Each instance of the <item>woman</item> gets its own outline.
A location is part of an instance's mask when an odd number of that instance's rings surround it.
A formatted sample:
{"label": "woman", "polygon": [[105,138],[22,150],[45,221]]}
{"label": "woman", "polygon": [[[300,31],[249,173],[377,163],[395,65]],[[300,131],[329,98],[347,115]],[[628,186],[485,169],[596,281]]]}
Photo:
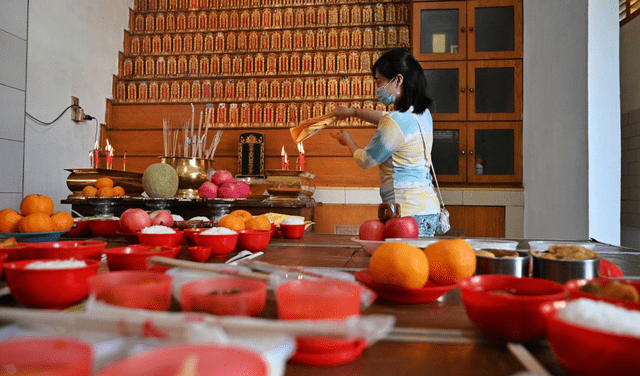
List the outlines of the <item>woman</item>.
{"label": "woman", "polygon": [[430,112],[427,107],[432,101],[427,95],[427,81],[422,69],[411,53],[404,49],[397,48],[388,51],[381,56],[372,67],[372,74],[376,83],[376,94],[379,101],[385,105],[394,105],[395,111],[390,112],[342,107],[336,108],[333,113],[340,119],[354,116],[379,126],[368,145],[364,149],[358,146],[347,131],[343,130],[332,134],[341,144],[348,147],[358,165],[362,168],[367,169],[378,165],[380,177],[380,193],[383,203],[400,203],[402,216],[413,216],[419,224],[420,236],[434,236],[439,220],[439,202],[433,187],[429,164],[433,138],[433,124]]}

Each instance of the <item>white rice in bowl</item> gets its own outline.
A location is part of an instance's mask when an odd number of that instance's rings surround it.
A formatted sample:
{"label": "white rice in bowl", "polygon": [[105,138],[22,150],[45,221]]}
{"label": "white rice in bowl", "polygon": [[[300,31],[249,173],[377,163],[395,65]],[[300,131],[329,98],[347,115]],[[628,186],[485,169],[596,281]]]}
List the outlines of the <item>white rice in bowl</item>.
{"label": "white rice in bowl", "polygon": [[288,225],[304,225],[304,219],[303,219],[299,217],[287,217],[289,218],[285,218],[281,223],[281,224]]}
{"label": "white rice in bowl", "polygon": [[214,227],[207,230],[200,232],[201,235],[224,235],[235,234],[236,232],[227,228],[223,227]]}
{"label": "white rice in bowl", "polygon": [[153,225],[142,230],[141,233],[148,234],[171,234],[176,233],[174,232],[176,231],[169,227],[160,225]]}
{"label": "white rice in bowl", "polygon": [[25,266],[25,269],[69,269],[82,268],[87,266],[86,262],[83,260],[68,259],[70,260],[59,260],[41,261],[37,261],[30,263]]}
{"label": "white rice in bowl", "polygon": [[184,221],[184,218],[181,216],[176,214],[172,214],[172,219],[173,217],[174,222],[183,221]]}
{"label": "white rice in bowl", "polygon": [[574,324],[605,332],[621,335],[640,337],[640,311],[631,310],[603,301],[597,301],[589,299],[581,298],[568,303],[565,308],[558,312],[557,317]]}
{"label": "white rice in bowl", "polygon": [[210,219],[204,216],[198,216],[191,218],[190,221],[211,221]]}

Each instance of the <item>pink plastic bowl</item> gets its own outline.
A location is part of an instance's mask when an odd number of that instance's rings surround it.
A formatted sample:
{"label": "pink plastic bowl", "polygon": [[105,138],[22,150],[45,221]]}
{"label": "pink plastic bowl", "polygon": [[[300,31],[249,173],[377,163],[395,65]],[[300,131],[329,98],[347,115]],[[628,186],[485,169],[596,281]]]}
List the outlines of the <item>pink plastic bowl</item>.
{"label": "pink plastic bowl", "polygon": [[193,261],[200,262],[204,262],[208,260],[210,258],[211,254],[211,249],[210,247],[202,246],[193,246],[188,248],[188,250],[189,258]]}
{"label": "pink plastic bowl", "polygon": [[[217,315],[259,316],[265,307],[267,290],[267,284],[262,281],[252,279],[231,277],[233,278],[218,278],[195,281],[186,284],[182,286],[180,294],[182,307],[184,311],[209,313]],[[212,294],[216,292],[221,292],[218,295]],[[241,292],[234,292],[236,290]]]}
{"label": "pink plastic bowl", "polygon": [[194,246],[196,244],[194,238],[194,234],[207,230],[206,228],[189,228],[184,230],[184,233],[190,246]]}
{"label": "pink plastic bowl", "polygon": [[225,257],[235,249],[238,239],[239,233],[234,234],[211,235],[199,234],[194,234],[194,238],[196,245],[201,246],[207,246],[211,248],[211,257]]}
{"label": "pink plastic bowl", "polygon": [[94,219],[89,221],[89,228],[91,232],[94,236],[109,237],[118,237],[117,232],[120,231],[120,223],[118,219]]}
{"label": "pink plastic bowl", "polygon": [[62,241],[38,243],[31,243],[27,246],[29,258],[32,259],[68,259],[72,258],[79,259],[87,259],[100,260],[107,243],[100,241],[71,241]]}
{"label": "pink plastic bowl", "polygon": [[172,246],[179,245],[182,241],[184,235],[182,231],[176,231],[175,233],[165,234],[146,234],[141,232],[137,234],[139,242],[142,244],[157,246]]}
{"label": "pink plastic bowl", "polygon": [[255,253],[264,250],[268,246],[271,236],[271,230],[262,230],[250,229],[248,230],[243,230],[239,231],[239,235],[236,247],[239,250],[247,250]]}
{"label": "pink plastic bowl", "polygon": [[280,224],[280,228],[283,236],[284,238],[293,239],[297,239],[302,238],[305,230],[305,225],[303,224]]}
{"label": "pink plastic bowl", "polygon": [[36,375],[59,376],[90,376],[92,372],[93,352],[91,344],[83,341],[66,338],[47,337],[39,338],[14,339],[0,342],[0,375]]}
{"label": "pink plastic bowl", "polygon": [[89,225],[89,221],[87,220],[75,220],[74,223],[73,227],[68,231],[62,234],[63,237],[76,237],[84,235],[90,231]]}
{"label": "pink plastic bowl", "polygon": [[0,253],[0,278],[2,275],[4,264],[5,262],[8,257],[8,254],[6,253]]}
{"label": "pink plastic bowl", "polygon": [[100,261],[86,259],[86,267],[67,269],[25,269],[25,266],[35,261],[51,261],[49,260],[27,260],[5,263],[5,271],[8,285],[15,300],[29,308],[65,308],[77,303],[88,296],[89,290],[87,280],[90,276],[95,275],[100,265]]}
{"label": "pink plastic bowl", "polygon": [[[545,328],[544,319],[539,310],[540,305],[548,301],[555,301],[564,299],[568,296],[568,292],[564,286],[557,282],[542,279],[525,277],[521,278],[507,275],[480,275],[467,278],[460,282],[461,295],[467,314],[489,341],[494,343],[517,342],[526,342],[538,340],[544,338]],[[513,294],[508,296],[506,292]]]}
{"label": "pink plastic bowl", "polygon": [[89,278],[88,281],[90,293],[95,295],[97,299],[113,305],[134,308],[165,311],[169,309],[171,301],[171,287],[173,278],[167,274],[150,271],[120,271],[116,272],[102,273]]}
{"label": "pink plastic bowl", "polygon": [[17,261],[27,259],[29,259],[29,254],[28,245],[33,243],[18,243],[18,246],[14,247],[0,248],[0,252],[8,254],[8,256],[5,262]]}
{"label": "pink plastic bowl", "polygon": [[237,347],[211,344],[194,344],[192,345],[182,345],[171,347],[167,347],[139,354],[116,363],[102,370],[97,376],[174,376],[180,371],[180,367],[186,362],[189,357],[195,357],[197,361],[197,375],[235,376],[239,375],[250,376],[269,376],[269,365],[260,354],[252,350]]}
{"label": "pink plastic bowl", "polygon": [[[546,321],[547,339],[559,364],[569,374],[585,376],[617,375],[624,376],[638,375],[638,354],[640,350],[640,338],[631,336],[610,333],[573,324],[557,317],[557,312],[566,306],[569,301],[543,303],[540,309]],[[615,303],[625,308],[638,311],[637,305],[627,302]]]}
{"label": "pink plastic bowl", "polygon": [[141,244],[137,244],[124,247],[109,248],[105,252],[107,260],[107,265],[110,271],[133,270],[148,270],[164,272],[169,269],[167,267],[149,264],[148,259],[154,256],[159,256],[172,258],[176,258],[179,254],[181,250],[181,246],[169,246],[165,247]]}

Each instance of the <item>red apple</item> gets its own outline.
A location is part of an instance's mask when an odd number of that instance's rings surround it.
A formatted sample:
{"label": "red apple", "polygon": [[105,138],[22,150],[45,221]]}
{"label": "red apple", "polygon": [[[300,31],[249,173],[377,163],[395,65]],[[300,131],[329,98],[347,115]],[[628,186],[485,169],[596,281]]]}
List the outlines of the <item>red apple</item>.
{"label": "red apple", "polygon": [[359,231],[359,238],[362,240],[368,240],[383,241],[385,237],[384,238],[384,233],[385,225],[382,221],[378,220],[367,220],[360,226]]}
{"label": "red apple", "polygon": [[121,216],[119,221],[122,232],[127,233],[136,233],[147,227],[152,225],[152,220],[148,213],[143,210],[139,208],[130,208],[123,212]]}
{"label": "red apple", "polygon": [[218,188],[214,183],[210,182],[205,182],[199,187],[198,192],[198,194],[200,198],[217,198],[218,194]]}
{"label": "red apple", "polygon": [[226,170],[218,170],[216,171],[215,171],[211,178],[212,182],[219,187],[228,182],[234,182],[234,178],[232,174],[228,171]]}
{"label": "red apple", "polygon": [[384,226],[384,238],[417,238],[419,235],[419,227],[417,222],[414,218],[410,216],[405,216],[407,217],[392,218],[387,221]]}
{"label": "red apple", "polygon": [[152,222],[151,220],[152,225],[161,225],[169,227],[172,227],[174,222],[173,218],[171,214],[171,213],[166,210],[159,210],[152,212],[150,215]]}
{"label": "red apple", "polygon": [[226,182],[221,185],[218,189],[218,193],[219,197],[224,198],[239,198],[240,194],[237,183],[232,181],[233,182]]}
{"label": "red apple", "polygon": [[239,195],[240,198],[245,198],[249,196],[250,194],[250,187],[246,182],[242,181],[237,181],[236,183],[238,187]]}

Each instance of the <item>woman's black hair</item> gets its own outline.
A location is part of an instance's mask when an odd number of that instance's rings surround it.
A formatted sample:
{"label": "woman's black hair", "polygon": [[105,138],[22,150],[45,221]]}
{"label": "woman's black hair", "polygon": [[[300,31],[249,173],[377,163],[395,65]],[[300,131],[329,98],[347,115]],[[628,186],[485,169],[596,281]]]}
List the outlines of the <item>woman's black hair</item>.
{"label": "woman's black hair", "polygon": [[432,101],[427,94],[427,80],[423,70],[419,63],[409,51],[403,48],[394,48],[382,54],[372,67],[372,74],[375,78],[376,70],[383,76],[390,80],[399,74],[404,77],[403,85],[404,91],[402,97],[395,106],[397,111],[404,112],[412,106],[415,113],[422,114]]}

